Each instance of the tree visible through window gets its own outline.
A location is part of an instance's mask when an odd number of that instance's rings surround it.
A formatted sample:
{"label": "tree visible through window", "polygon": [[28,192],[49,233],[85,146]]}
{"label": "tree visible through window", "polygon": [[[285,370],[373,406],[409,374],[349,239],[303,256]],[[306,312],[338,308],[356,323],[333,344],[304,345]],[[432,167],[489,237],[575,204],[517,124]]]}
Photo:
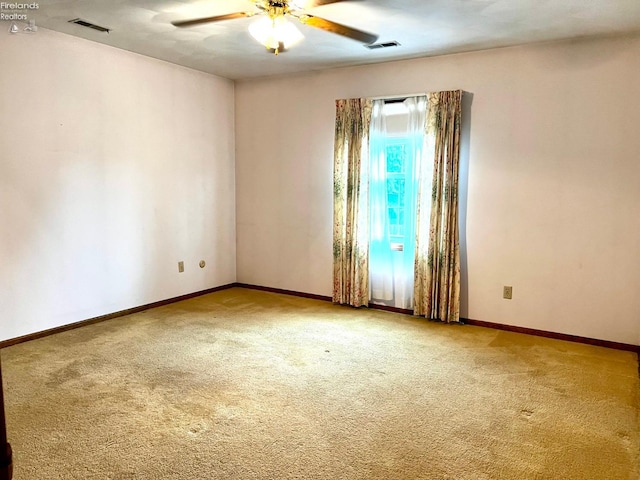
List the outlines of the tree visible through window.
{"label": "tree visible through window", "polygon": [[385,148],[386,162],[387,196],[389,231],[389,235],[392,248],[399,250],[404,247],[405,239],[405,220],[407,216],[406,208],[407,204],[406,191],[407,173],[411,170],[409,165],[411,158],[407,155],[408,151],[407,139],[399,138],[390,138]]}

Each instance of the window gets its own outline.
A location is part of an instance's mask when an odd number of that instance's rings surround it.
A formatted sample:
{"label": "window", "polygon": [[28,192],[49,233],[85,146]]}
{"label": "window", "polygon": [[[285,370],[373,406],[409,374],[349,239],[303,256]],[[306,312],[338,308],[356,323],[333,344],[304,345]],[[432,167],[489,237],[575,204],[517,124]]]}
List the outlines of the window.
{"label": "window", "polygon": [[390,248],[395,251],[403,251],[406,239],[406,220],[411,214],[411,200],[406,198],[407,190],[407,181],[412,181],[406,177],[411,170],[412,156],[408,154],[410,149],[407,138],[388,138],[385,148],[386,168],[386,185],[388,217]]}
{"label": "window", "polygon": [[402,308],[412,308],[415,244],[415,229],[419,178],[416,172],[422,153],[426,108],[426,99],[420,101],[414,98],[404,102],[387,104],[381,103],[374,104],[370,142],[370,164],[369,207],[371,212],[370,231],[369,267],[372,302]]}

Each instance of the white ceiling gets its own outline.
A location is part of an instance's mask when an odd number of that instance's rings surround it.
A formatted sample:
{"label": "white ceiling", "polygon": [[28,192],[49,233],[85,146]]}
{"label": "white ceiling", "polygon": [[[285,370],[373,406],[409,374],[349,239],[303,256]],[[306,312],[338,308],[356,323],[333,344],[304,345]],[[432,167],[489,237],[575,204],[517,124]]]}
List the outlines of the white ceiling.
{"label": "white ceiling", "polygon": [[[234,79],[273,75],[460,52],[504,46],[577,37],[640,32],[640,0],[353,0],[306,9],[309,13],[379,35],[379,42],[398,41],[402,46],[389,49],[369,50],[356,41],[300,24],[299,28],[306,37],[303,41],[277,57],[269,53],[248,34],[247,28],[256,18],[242,18],[188,28],[175,28],[170,21],[254,10],[256,6],[249,0],[39,0],[39,9],[26,13],[39,26],[128,50],[206,72]],[[78,18],[112,29],[109,34],[98,32],[67,21]]]}

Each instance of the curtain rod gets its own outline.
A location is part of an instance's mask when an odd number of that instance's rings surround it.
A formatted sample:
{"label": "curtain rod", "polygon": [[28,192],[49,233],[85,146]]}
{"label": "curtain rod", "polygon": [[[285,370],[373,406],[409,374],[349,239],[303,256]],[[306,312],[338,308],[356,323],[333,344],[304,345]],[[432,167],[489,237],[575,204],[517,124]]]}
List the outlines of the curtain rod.
{"label": "curtain rod", "polygon": [[[413,94],[409,94],[396,96],[383,96],[369,97],[373,100],[384,100],[385,104],[402,103],[408,98],[428,95],[425,93],[417,93]],[[462,93],[463,97],[469,93],[463,90]]]}
{"label": "curtain rod", "polygon": [[427,93],[414,93],[410,94],[406,94],[387,96],[381,96],[369,97],[373,100],[383,100],[387,103],[399,103],[404,101],[408,98],[420,96],[425,96]]}
{"label": "curtain rod", "polygon": [[398,98],[384,99],[384,103],[387,104],[403,103],[408,97],[400,97]]}

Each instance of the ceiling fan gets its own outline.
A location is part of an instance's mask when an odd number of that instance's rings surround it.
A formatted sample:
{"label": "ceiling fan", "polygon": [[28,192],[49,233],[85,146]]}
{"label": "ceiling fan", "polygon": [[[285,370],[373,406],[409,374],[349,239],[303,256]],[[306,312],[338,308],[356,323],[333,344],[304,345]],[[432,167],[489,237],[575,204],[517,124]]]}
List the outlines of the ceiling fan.
{"label": "ceiling fan", "polygon": [[[262,18],[248,27],[250,34],[276,56],[303,38],[302,33],[296,28],[294,24],[288,21],[288,17],[292,17],[304,24],[343,36],[367,44],[373,44],[379,36],[306,13],[303,5],[310,2],[302,0],[250,0],[256,5],[256,10],[244,12],[240,12],[194,19],[189,20],[173,21],[172,24],[177,27],[189,27],[214,22],[262,15]],[[313,7],[350,0],[316,0],[309,6]]]}

